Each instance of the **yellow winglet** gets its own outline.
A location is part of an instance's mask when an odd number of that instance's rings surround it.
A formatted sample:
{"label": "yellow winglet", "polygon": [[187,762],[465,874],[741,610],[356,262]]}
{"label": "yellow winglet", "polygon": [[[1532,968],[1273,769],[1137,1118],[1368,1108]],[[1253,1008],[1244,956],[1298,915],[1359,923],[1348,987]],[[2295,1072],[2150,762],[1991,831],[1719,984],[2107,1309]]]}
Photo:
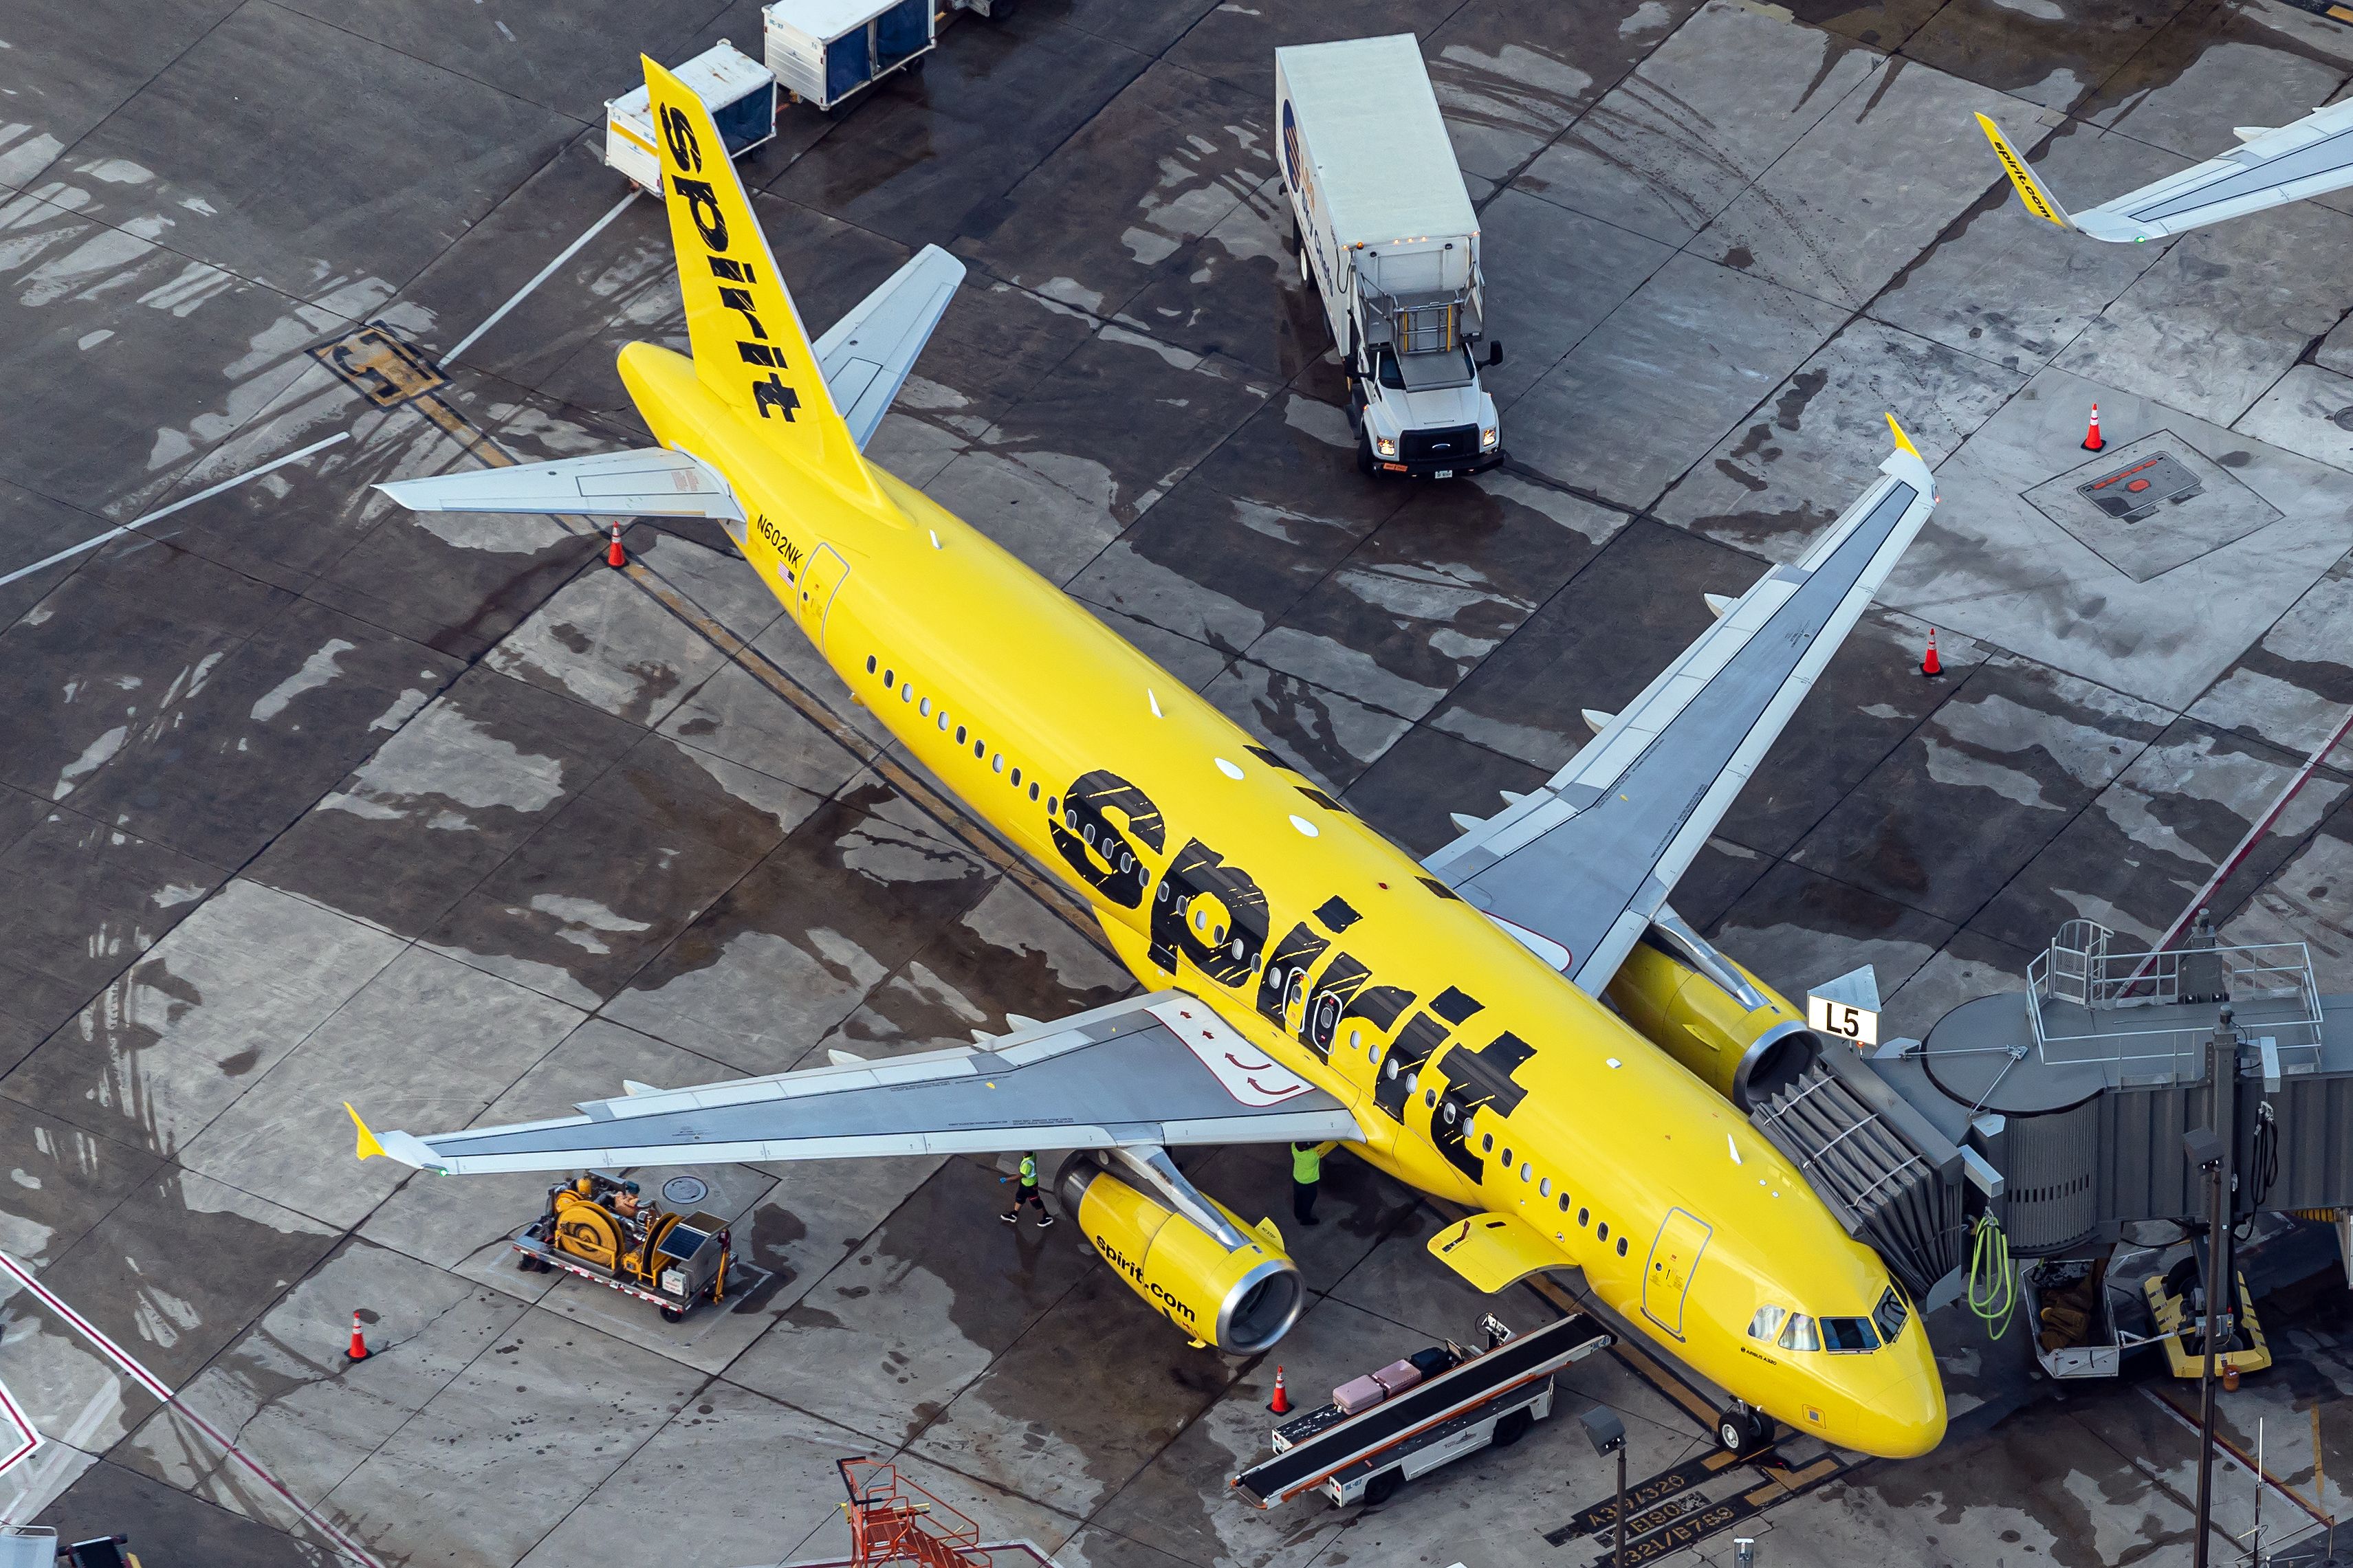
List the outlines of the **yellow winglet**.
{"label": "yellow winglet", "polygon": [[2031,171],[2021,155],[2016,152],[1995,121],[1981,111],[1974,116],[1992,146],[1999,161],[2031,213],[2058,226],[2071,228],[2074,226],[2064,207]]}
{"label": "yellow winglet", "polygon": [[385,1151],[350,1102],[345,1100],[344,1107],[357,1129],[356,1158],[363,1160],[374,1156],[385,1154]]}
{"label": "yellow winglet", "polygon": [[1893,433],[1895,444],[1899,449],[1910,453],[1918,458],[1922,456],[1892,413],[1888,412],[1885,416]]}

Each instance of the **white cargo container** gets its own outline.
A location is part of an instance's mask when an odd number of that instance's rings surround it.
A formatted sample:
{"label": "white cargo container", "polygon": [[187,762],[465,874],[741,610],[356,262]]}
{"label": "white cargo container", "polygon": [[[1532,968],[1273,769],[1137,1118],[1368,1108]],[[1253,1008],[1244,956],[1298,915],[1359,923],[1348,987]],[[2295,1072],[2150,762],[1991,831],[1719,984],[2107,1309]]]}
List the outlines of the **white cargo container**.
{"label": "white cargo container", "polygon": [[825,111],[896,70],[921,71],[923,58],[935,45],[935,18],[931,0],[776,0],[763,10],[766,65],[787,91]]}
{"label": "white cargo container", "polygon": [[[676,68],[674,73],[709,109],[731,160],[767,142],[776,135],[776,82],[768,68],[723,39],[712,48]],[[659,158],[647,88],[642,83],[625,96],[607,102],[607,162],[649,193],[659,195]]]}
{"label": "white cargo container", "polygon": [[[1449,479],[1491,468],[1504,459],[1495,406],[1481,384],[1475,351],[1484,336],[1479,228],[1416,39],[1410,34],[1279,48],[1275,52],[1279,163],[1294,218],[1293,239],[1303,283],[1317,290],[1351,382],[1352,421],[1358,426],[1358,464],[1365,472]],[[1489,342],[1485,363],[1501,363],[1502,344]]]}

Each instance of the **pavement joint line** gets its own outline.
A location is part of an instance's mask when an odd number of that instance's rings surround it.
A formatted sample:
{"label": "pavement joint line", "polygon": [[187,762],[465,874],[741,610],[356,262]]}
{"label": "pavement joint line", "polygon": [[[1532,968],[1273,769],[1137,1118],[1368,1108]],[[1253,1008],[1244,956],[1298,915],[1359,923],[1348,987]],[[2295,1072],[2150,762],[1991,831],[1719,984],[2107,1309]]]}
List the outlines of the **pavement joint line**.
{"label": "pavement joint line", "polygon": [[206,1436],[284,1500],[343,1554],[368,1568],[385,1568],[384,1564],[300,1499],[266,1468],[233,1443],[208,1421],[179,1401],[178,1394],[43,1284],[11,1255],[0,1250],[0,1266],[102,1352],[122,1371]]}
{"label": "pavement joint line", "polygon": [[2327,757],[2353,729],[2353,708],[2349,710],[2330,734],[2307,758],[2264,812],[2251,826],[2239,843],[2221,863],[2150,949],[2150,955],[2135,973],[2136,980],[2147,970],[2155,953],[2167,950],[2229,877],[2242,863]]}
{"label": "pavement joint line", "polygon": [[116,539],[193,505],[351,438],[346,429],[180,500],[0,577],[2,587]]}
{"label": "pavement joint line", "polygon": [[[2329,1517],[2257,1464],[2233,1442],[2218,1431],[2214,1443],[2244,1469],[2259,1479],[2259,1483],[2316,1522],[2326,1525],[2334,1522]],[[2202,1435],[2200,1424],[2158,1390],[2144,1383],[2140,1392],[2194,1436]]]}
{"label": "pavement joint line", "polygon": [[441,357],[445,361],[456,361],[558,269],[579,252],[636,201],[640,192],[633,184],[629,193],[579,236],[519,289]]}

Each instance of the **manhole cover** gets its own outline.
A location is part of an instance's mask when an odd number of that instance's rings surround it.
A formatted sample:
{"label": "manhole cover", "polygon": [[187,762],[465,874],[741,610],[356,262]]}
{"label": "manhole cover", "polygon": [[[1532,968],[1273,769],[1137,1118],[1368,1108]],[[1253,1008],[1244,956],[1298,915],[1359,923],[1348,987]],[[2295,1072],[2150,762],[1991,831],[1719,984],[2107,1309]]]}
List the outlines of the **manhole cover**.
{"label": "manhole cover", "polygon": [[665,1182],[661,1190],[664,1200],[674,1206],[683,1207],[699,1204],[707,1194],[709,1189],[704,1182],[692,1176],[681,1175],[673,1177]]}
{"label": "manhole cover", "polygon": [[2158,451],[2077,486],[2078,492],[2109,515],[2131,523],[2153,514],[2161,503],[2183,501],[2203,491],[2204,483],[2168,451]]}

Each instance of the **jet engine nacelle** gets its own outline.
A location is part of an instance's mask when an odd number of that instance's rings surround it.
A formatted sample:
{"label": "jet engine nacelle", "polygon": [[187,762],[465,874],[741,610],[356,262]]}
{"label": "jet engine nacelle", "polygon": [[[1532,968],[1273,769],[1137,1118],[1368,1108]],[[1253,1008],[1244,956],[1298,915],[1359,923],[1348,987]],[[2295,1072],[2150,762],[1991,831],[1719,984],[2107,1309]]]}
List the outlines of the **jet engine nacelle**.
{"label": "jet engine nacelle", "polygon": [[1063,1208],[1101,1255],[1138,1295],[1191,1336],[1236,1354],[1254,1354],[1269,1349],[1291,1328],[1305,1304],[1301,1277],[1271,1220],[1249,1226],[1220,1204],[1214,1206],[1229,1220],[1242,1245],[1230,1248],[1208,1229],[1080,1154],[1066,1163],[1056,1180]]}
{"label": "jet engine nacelle", "polygon": [[1687,931],[1674,931],[1654,926],[1629,954],[1606,989],[1606,995],[1635,1028],[1746,1112],[1791,1081],[1814,1061],[1822,1045],[1798,1011],[1769,987]]}

